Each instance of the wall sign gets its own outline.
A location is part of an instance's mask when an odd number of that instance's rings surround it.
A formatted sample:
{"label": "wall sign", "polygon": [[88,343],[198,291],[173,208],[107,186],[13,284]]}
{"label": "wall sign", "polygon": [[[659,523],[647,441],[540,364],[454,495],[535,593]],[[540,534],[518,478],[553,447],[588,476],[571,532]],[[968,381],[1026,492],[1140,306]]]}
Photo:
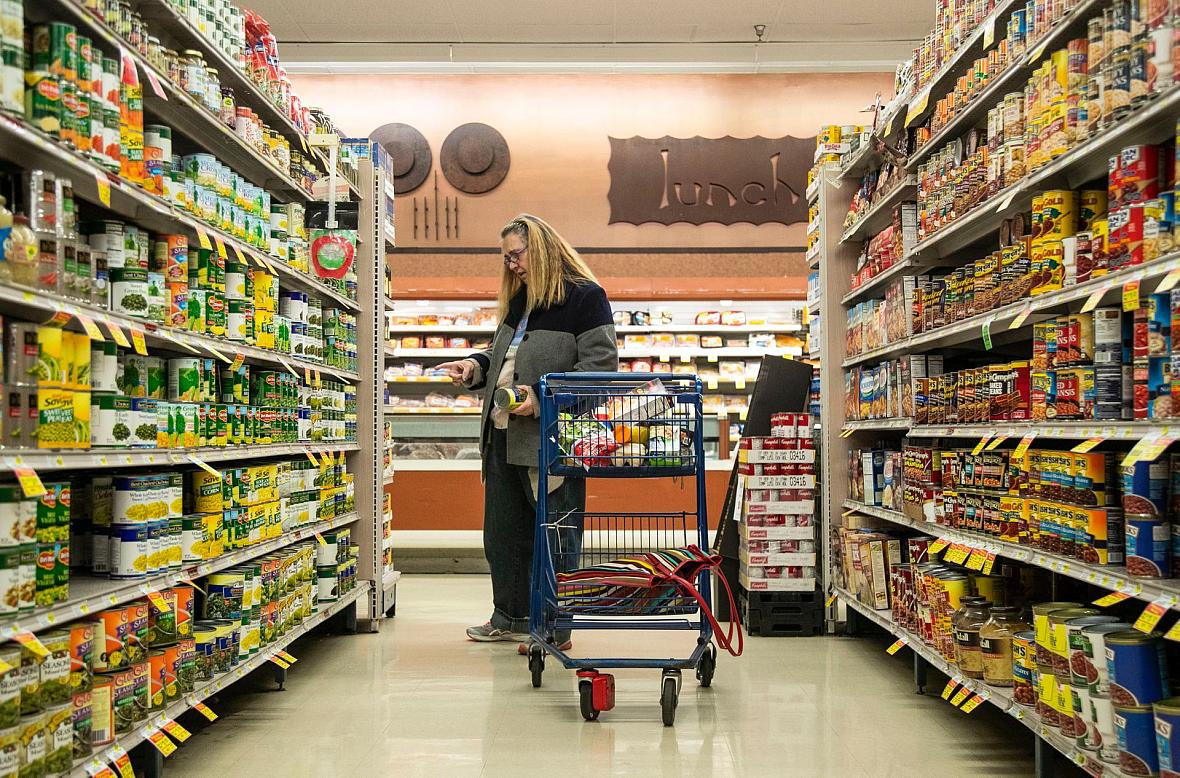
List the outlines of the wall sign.
{"label": "wall sign", "polygon": [[608,197],[611,209],[610,223],[709,223],[790,224],[807,220],[806,179],[815,149],[815,138],[702,138],[636,138],[610,138],[611,154],[608,166],[611,182]]}

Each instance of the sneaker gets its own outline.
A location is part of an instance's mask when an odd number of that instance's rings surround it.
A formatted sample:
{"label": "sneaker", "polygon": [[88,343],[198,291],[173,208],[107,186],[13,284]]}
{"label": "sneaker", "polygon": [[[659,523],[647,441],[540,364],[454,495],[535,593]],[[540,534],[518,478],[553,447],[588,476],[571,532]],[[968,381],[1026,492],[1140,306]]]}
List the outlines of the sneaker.
{"label": "sneaker", "polygon": [[515,642],[528,639],[528,634],[514,632],[494,627],[490,621],[482,625],[467,628],[466,633],[469,639],[479,642]]}
{"label": "sneaker", "polygon": [[[529,643],[518,643],[518,654],[527,656],[529,651]],[[556,646],[557,649],[563,651],[563,652],[568,651],[572,648],[572,640],[568,640],[563,643]]]}

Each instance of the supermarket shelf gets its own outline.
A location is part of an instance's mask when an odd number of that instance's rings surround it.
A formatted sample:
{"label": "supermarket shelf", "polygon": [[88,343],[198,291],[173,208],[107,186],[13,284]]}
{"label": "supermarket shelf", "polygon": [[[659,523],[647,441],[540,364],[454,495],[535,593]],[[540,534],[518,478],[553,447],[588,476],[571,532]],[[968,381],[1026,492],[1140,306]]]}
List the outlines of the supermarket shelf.
{"label": "supermarket shelf", "polygon": [[820,226],[820,221],[818,219],[808,222],[805,234],[809,236],[818,230]]}
{"label": "supermarket shelf", "polygon": [[808,265],[809,269],[818,269],[819,266],[820,256],[822,252],[822,242],[818,241],[805,253],[805,259]]}
{"label": "supermarket shelf", "polygon": [[921,263],[907,257],[897,263],[874,276],[860,286],[853,288],[841,298],[841,304],[849,306],[860,298],[868,296],[870,292],[881,287],[896,277],[908,274],[903,271],[910,270],[917,271],[922,267]]}
{"label": "supermarket shelf", "polygon": [[1014,702],[1010,688],[989,686],[978,680],[960,677],[957,668],[949,663],[937,652],[925,645],[921,638],[895,623],[889,610],[877,611],[860,602],[853,594],[839,587],[833,587],[832,592],[850,607],[886,631],[906,641],[905,645],[944,674],[961,681],[961,685],[1019,721],[1032,732],[1076,764],[1081,765],[1093,776],[1122,776],[1114,765],[1099,762],[1092,756],[1076,748],[1073,742],[1059,736],[1043,725],[1034,711]]}
{"label": "supermarket shelf", "polygon": [[983,534],[952,529],[941,525],[913,519],[898,511],[867,505],[854,501],[844,501],[843,508],[914,529],[927,534],[971,547],[993,552],[999,556],[1052,571],[1103,588],[1126,593],[1138,599],[1149,602],[1161,597],[1173,597],[1172,608],[1180,607],[1180,581],[1171,579],[1156,579],[1136,578],[1128,575],[1125,567],[1093,564],[1009,542],[1002,541]]}
{"label": "supermarket shelf", "polygon": [[397,350],[387,345],[383,348],[385,360],[395,359],[398,357]]}
{"label": "supermarket shelf", "polygon": [[191,465],[190,455],[207,463],[286,456],[303,456],[306,451],[321,452],[358,451],[360,446],[355,442],[340,443],[328,442],[306,442],[290,444],[156,449],[24,450],[0,450],[0,461],[6,470],[15,467],[31,467],[39,471],[53,471],[61,469],[182,465]]}
{"label": "supermarket shelf", "polygon": [[[1002,99],[1003,94],[1022,86],[1047,53],[1066,44],[1070,38],[1084,32],[1087,19],[1093,15],[1093,11],[1104,4],[1105,0],[1084,0],[1081,4],[1066,13],[1064,17],[1038,41],[1027,47],[1025,55],[991,80],[986,88],[981,91],[940,130],[910,156],[907,168],[913,172],[934,151],[950,140],[978,125],[982,117]],[[1002,29],[998,27],[995,31],[998,39],[1004,37]]]}
{"label": "supermarket shelf", "polygon": [[1086,420],[1082,421],[1040,422],[1036,423],[1024,422],[1009,423],[995,422],[984,424],[915,425],[910,428],[909,435],[917,437],[979,438],[987,436],[1004,436],[1018,440],[1025,435],[1035,433],[1038,439],[1071,440],[1083,440],[1096,437],[1112,440],[1137,440],[1167,424],[1169,420],[1157,421],[1118,421]]}
{"label": "supermarket shelf", "polygon": [[390,570],[383,575],[382,582],[383,591],[387,593],[394,589],[399,581],[401,576],[401,572],[395,569],[396,570]]}
{"label": "supermarket shelf", "polygon": [[144,597],[146,591],[153,591],[177,585],[183,578],[192,579],[225,569],[272,552],[296,542],[313,537],[315,533],[329,530],[355,522],[360,518],[357,513],[351,513],[331,520],[316,522],[283,534],[279,537],[221,555],[215,559],[196,564],[188,563],[180,569],[135,580],[115,580],[104,578],[70,576],[70,601],[19,618],[17,622],[9,623],[0,628],[0,638],[7,639],[22,631],[37,631],[89,615],[114,606]]}
{"label": "supermarket shelf", "polygon": [[383,477],[383,486],[391,486],[394,482],[394,475],[390,474]]}
{"label": "supermarket shelf", "polygon": [[[399,472],[479,472],[482,468],[482,461],[478,459],[402,459],[394,459],[395,470]],[[721,460],[706,456],[705,463],[705,471],[727,471],[732,469],[733,460],[729,459]]]}
{"label": "supermarket shelf", "polygon": [[916,193],[917,178],[913,175],[907,175],[901,182],[896,184],[890,192],[879,198],[856,224],[846,229],[840,239],[839,243],[868,240],[889,225],[892,220],[893,206]]}
{"label": "supermarket shelf", "polygon": [[[387,329],[388,334],[439,334],[443,333],[452,334],[484,334],[489,335],[494,334],[496,327],[492,325],[390,325]],[[393,302],[387,301],[387,308]]]}
{"label": "supermarket shelf", "polygon": [[436,384],[445,384],[449,385],[453,383],[450,378],[445,376],[431,376],[424,375],[420,376],[398,376],[384,379],[387,384],[415,383]]}
{"label": "supermarket shelf", "polygon": [[[619,334],[691,333],[799,333],[805,330],[802,324],[780,323],[732,325],[688,324],[676,324],[626,325],[617,325],[614,330]],[[493,335],[497,329],[494,325],[391,325],[388,329],[389,334],[476,334]]]}
{"label": "supermarket shelf", "polygon": [[386,223],[383,227],[382,234],[387,247],[391,249],[396,248],[396,234],[392,223]]}
{"label": "supermarket shelf", "polygon": [[[107,25],[72,0],[45,0],[43,7],[47,12],[47,18],[70,21],[97,46],[113,57],[120,48],[134,61],[142,76],[144,101],[148,123],[158,122],[170,126],[174,131],[187,137],[204,150],[212,153],[242,176],[278,195],[280,200],[312,200],[312,193],[284,173],[270,160],[262,156],[215,116],[170,81]],[[151,72],[160,84],[164,97],[157,96],[146,76]]]}
{"label": "supermarket shelf", "polygon": [[481,408],[475,407],[407,407],[391,405],[384,405],[384,415],[424,415],[461,416],[472,415],[481,413]]}
{"label": "supermarket shelf", "polygon": [[842,430],[863,431],[909,430],[912,425],[912,418],[906,417],[847,421],[842,425]]}
{"label": "supermarket shelf", "polygon": [[386,312],[393,312],[395,305],[395,301],[390,297],[386,296],[384,299],[384,308]]}
{"label": "supermarket shelf", "polygon": [[147,346],[183,353],[195,351],[218,358],[220,353],[232,362],[231,356],[240,352],[250,363],[264,364],[280,368],[293,367],[323,372],[347,380],[359,380],[356,373],[301,359],[282,353],[211,336],[201,335],[113,313],[85,303],[69,301],[28,288],[12,284],[0,284],[0,302],[8,313],[16,313],[31,320],[43,320],[47,314],[63,311],[75,316],[80,313],[96,321],[114,324],[125,330],[135,328],[143,331]]}
{"label": "supermarket shelf", "polygon": [[981,339],[983,324],[990,321],[989,332],[993,337],[1008,330],[1010,324],[1027,309],[1029,314],[1023,325],[1028,326],[1040,319],[1035,314],[1063,312],[1066,304],[1083,300],[1099,293],[1096,306],[1121,304],[1121,287],[1130,281],[1155,282],[1173,271],[1180,271],[1180,252],[1172,252],[1144,265],[1133,266],[1053,292],[1024,299],[927,332],[921,333],[847,359],[842,363],[846,367],[881,358],[886,358],[909,352],[966,343]]}
{"label": "supermarket shelf", "polygon": [[[802,354],[802,347],[771,348],[767,349],[744,347],[722,347],[718,348],[669,349],[659,350],[654,348],[634,349],[619,349],[618,354],[619,358],[641,358],[648,357],[662,361],[669,361],[673,359],[690,359],[702,357],[760,357],[766,355],[797,356]],[[395,350],[394,358],[463,358],[470,355],[471,349],[457,349],[404,348]]]}
{"label": "supermarket shelf", "polygon": [[[232,87],[239,105],[249,106],[273,130],[280,133],[289,139],[292,149],[300,149],[313,158],[327,171],[329,162],[327,155],[309,145],[305,134],[297,128],[286,113],[266,96],[258,85],[232,60],[199,31],[166,0],[138,0],[137,9],[147,24],[150,34],[160,38],[166,45],[171,38],[175,50],[194,49],[200,51],[208,65],[217,69],[222,87]],[[353,195],[359,198],[361,193],[356,183],[341,173]]]}
{"label": "supermarket shelf", "polygon": [[[102,204],[97,182],[100,178],[110,184],[110,205],[102,205],[114,214],[154,232],[167,233],[185,232],[190,238],[190,245],[197,245],[195,236],[202,232],[222,240],[229,254],[237,247],[248,255],[257,257],[262,254],[260,249],[249,247],[228,233],[205,223],[178,209],[174,205],[134,184],[117,178],[89,159],[60,145],[32,128],[19,118],[0,113],[0,147],[4,148],[6,160],[36,160],[37,166],[73,180],[75,197],[96,204]],[[351,310],[358,310],[357,304],[324,285],[319,280],[276,259],[265,255],[263,262],[285,280],[284,286],[306,292],[322,299],[333,301]]]}
{"label": "supermarket shelf", "polygon": [[193,693],[187,694],[162,710],[153,714],[146,724],[117,737],[115,744],[105,747],[100,760],[98,753],[77,761],[69,775],[73,778],[86,778],[89,774],[86,768],[90,763],[104,760],[114,764],[115,755],[110,750],[116,745],[125,750],[129,750],[147,739],[147,735],[167,720],[173,720],[202,701],[245,677],[249,673],[266,665],[280,650],[284,650],[294,642],[331,617],[349,607],[369,592],[372,584],[368,581],[358,581],[355,588],[335,601],[328,603],[320,603],[317,611],[278,640],[261,648],[258,654],[250,658],[231,671],[204,683],[197,685]]}
{"label": "supermarket shelf", "polygon": [[1107,129],[1096,134],[1087,142],[1074,147],[1057,159],[987,199],[982,204],[914,246],[908,257],[928,259],[944,258],[993,234],[999,220],[1030,210],[1033,195],[1038,191],[1055,187],[1074,188],[1107,174],[1110,155],[1131,144],[1156,143],[1173,135],[1175,130],[1172,120],[1180,103],[1180,87],[1174,86]]}

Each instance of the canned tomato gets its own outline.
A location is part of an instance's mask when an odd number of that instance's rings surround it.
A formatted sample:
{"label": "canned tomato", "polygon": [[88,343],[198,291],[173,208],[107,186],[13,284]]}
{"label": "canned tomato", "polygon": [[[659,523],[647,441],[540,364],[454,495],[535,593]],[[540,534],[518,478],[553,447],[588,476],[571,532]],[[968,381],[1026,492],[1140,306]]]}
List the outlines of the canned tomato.
{"label": "canned tomato", "polygon": [[1145,776],[1156,775],[1159,770],[1159,762],[1154,731],[1154,714],[1151,706],[1122,706],[1115,704],[1114,709],[1114,721],[1118,747],[1118,766],[1125,775]]}
{"label": "canned tomato", "polygon": [[1104,647],[1110,683],[1110,697],[1115,705],[1134,706],[1149,705],[1163,698],[1168,687],[1166,662],[1160,633],[1145,634],[1134,630],[1106,634]]}
{"label": "canned tomato", "polygon": [[1171,537],[1170,524],[1158,515],[1133,515],[1128,513],[1125,518],[1126,552],[1126,566],[1129,574],[1138,577],[1161,578],[1171,571],[1169,558]]}
{"label": "canned tomato", "polygon": [[96,676],[94,684],[90,693],[91,715],[91,735],[90,742],[94,747],[108,744],[114,740],[115,734],[116,719],[114,711],[114,677]]}
{"label": "canned tomato", "polygon": [[[1056,610],[1049,614],[1049,623],[1050,627],[1049,642],[1053,672],[1063,683],[1068,683],[1070,678],[1069,660],[1070,656],[1070,647],[1067,623],[1074,620],[1097,617],[1101,618],[1100,613],[1096,608],[1084,607],[1066,609]],[[1113,617],[1108,617],[1112,620],[1118,620]]]}
{"label": "canned tomato", "polygon": [[93,721],[92,692],[88,691],[75,694],[72,699],[72,725],[73,735],[72,750],[74,759],[82,758],[92,753]]}

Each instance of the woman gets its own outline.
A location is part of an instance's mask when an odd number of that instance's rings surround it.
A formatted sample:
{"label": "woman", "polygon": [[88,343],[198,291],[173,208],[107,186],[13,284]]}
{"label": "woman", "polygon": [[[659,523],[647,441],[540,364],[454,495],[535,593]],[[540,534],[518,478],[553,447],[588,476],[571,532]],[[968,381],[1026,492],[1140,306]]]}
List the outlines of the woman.
{"label": "woman", "polygon": [[[538,382],[545,373],[617,371],[618,359],[612,313],[607,296],[577,252],[551,226],[536,216],[522,214],[501,229],[503,264],[499,300],[500,323],[491,348],[463,360],[441,364],[455,384],[483,391],[480,444],[485,488],[484,545],[492,579],[493,611],[489,622],[466,629],[471,641],[527,641],[536,501],[538,453],[540,444]],[[562,514],[585,511],[585,479],[549,478],[549,510]],[[507,412],[492,403],[497,388],[517,387],[524,392],[523,403]],[[559,645],[569,648],[568,633],[554,637]]]}

